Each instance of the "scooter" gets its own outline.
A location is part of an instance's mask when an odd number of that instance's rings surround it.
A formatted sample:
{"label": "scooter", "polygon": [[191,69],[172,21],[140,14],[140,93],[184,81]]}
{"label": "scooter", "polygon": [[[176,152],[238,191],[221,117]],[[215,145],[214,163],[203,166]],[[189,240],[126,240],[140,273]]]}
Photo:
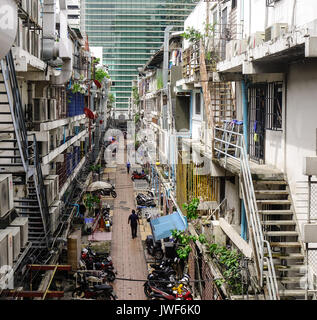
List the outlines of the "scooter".
{"label": "scooter", "polygon": [[139,193],[136,198],[137,204],[140,206],[152,207],[156,207],[156,205],[154,199],[149,196],[142,194],[144,193]]}
{"label": "scooter", "polygon": [[166,300],[193,300],[193,298],[191,292],[181,284],[179,286],[170,288],[172,287],[171,283],[168,288],[162,288],[154,285],[150,282],[146,282],[144,285],[144,291],[145,295],[149,298],[156,299],[154,298],[161,300],[161,299]]}
{"label": "scooter", "polygon": [[117,194],[115,190],[115,186],[110,184],[109,183],[109,188],[105,188],[100,190],[100,194],[104,196],[108,196],[110,195],[114,198],[118,197],[117,196]]}
{"label": "scooter", "polygon": [[139,173],[138,171],[133,171],[132,173],[131,180],[134,181],[135,179],[140,180],[140,179],[144,179],[149,182],[149,178],[147,174],[143,173]]}
{"label": "scooter", "polygon": [[146,239],[146,244],[147,252],[152,256],[156,258],[154,259],[160,260],[163,258],[164,254],[162,248],[162,246],[161,241],[154,241],[154,239],[152,235],[148,235]]}
{"label": "scooter", "polygon": [[105,284],[89,286],[89,282],[87,280],[85,273],[84,273],[81,280],[79,282],[79,286],[76,287],[72,293],[72,297],[77,298],[97,299],[98,300],[116,300],[117,298],[116,294],[114,293],[113,288],[111,285]]}

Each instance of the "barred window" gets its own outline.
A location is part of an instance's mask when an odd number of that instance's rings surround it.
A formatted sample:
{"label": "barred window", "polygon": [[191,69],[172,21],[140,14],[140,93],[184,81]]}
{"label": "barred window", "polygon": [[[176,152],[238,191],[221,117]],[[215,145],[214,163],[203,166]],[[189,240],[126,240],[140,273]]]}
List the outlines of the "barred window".
{"label": "barred window", "polygon": [[282,130],[282,103],[283,83],[281,82],[275,82],[271,83],[268,83],[267,90],[268,90],[267,94],[266,113],[266,128],[269,130]]}

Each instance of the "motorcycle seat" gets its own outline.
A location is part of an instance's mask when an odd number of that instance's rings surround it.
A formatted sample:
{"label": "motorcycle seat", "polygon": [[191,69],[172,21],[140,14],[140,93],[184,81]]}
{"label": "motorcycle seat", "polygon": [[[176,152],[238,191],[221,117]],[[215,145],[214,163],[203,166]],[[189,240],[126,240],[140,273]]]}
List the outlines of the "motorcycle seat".
{"label": "motorcycle seat", "polygon": [[111,290],[114,288],[110,285],[106,284],[101,284],[103,285],[94,285],[94,288],[97,290]]}

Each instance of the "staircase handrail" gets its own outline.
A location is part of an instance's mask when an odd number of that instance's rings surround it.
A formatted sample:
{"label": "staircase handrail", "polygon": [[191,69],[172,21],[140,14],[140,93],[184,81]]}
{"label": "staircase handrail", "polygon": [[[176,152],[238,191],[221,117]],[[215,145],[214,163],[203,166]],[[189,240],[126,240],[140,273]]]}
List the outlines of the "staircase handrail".
{"label": "staircase handrail", "polygon": [[[278,288],[272,254],[269,242],[264,239],[262,227],[259,216],[250,166],[243,134],[228,130],[225,130],[221,128],[215,128],[214,138],[215,142],[214,150],[223,154],[226,158],[229,157],[239,160],[240,163],[241,185],[243,199],[248,213],[249,213],[248,217],[249,229],[251,232],[252,240],[255,253],[256,262],[258,269],[260,282],[260,286],[263,287],[264,267],[264,262],[267,265],[268,271],[265,275],[267,279],[267,283],[266,283],[271,300],[279,300]],[[222,151],[216,147],[216,142],[224,143],[227,151],[227,145],[233,146],[239,150],[240,154],[239,158]],[[237,144],[232,143],[229,141],[225,141],[217,137],[217,132],[229,132],[237,137]],[[264,247],[267,248],[268,257],[265,257]]]}
{"label": "staircase handrail", "polygon": [[45,239],[48,246],[49,223],[49,214],[48,205],[44,183],[40,159],[39,152],[37,144],[36,135],[32,133],[33,137],[33,141],[34,163],[34,183],[35,187],[41,214],[43,222],[43,226],[45,235]]}
{"label": "staircase handrail", "polygon": [[18,145],[21,156],[22,163],[25,171],[29,177],[33,173],[29,169],[29,161],[28,146],[27,131],[23,112],[22,108],[22,104],[17,80],[14,62],[11,49],[4,59],[1,60],[1,65],[3,76],[3,78],[8,97],[8,100],[12,117],[13,124],[17,138]]}

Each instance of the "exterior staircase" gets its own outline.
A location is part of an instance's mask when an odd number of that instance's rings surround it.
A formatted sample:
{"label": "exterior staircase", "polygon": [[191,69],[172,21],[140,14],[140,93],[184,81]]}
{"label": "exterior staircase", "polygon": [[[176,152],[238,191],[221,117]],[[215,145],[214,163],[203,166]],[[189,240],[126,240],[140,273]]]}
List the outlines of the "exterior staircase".
{"label": "exterior staircase", "polygon": [[26,186],[25,195],[14,199],[16,211],[21,215],[29,217],[29,240],[34,248],[43,248],[48,247],[49,225],[49,215],[38,149],[35,135],[33,135],[33,141],[29,141],[25,121],[19,89],[15,71],[14,63],[11,50],[6,57],[1,61],[0,80],[0,173],[7,174],[12,174],[14,185]]}
{"label": "exterior staircase", "polygon": [[297,222],[295,218],[292,201],[289,190],[288,183],[284,180],[253,180],[254,187],[258,209],[265,239],[269,242],[272,249],[272,256],[278,284],[279,288],[279,294],[281,299],[305,299],[305,278],[306,266],[304,263],[305,258],[303,245],[299,238],[299,234]]}

